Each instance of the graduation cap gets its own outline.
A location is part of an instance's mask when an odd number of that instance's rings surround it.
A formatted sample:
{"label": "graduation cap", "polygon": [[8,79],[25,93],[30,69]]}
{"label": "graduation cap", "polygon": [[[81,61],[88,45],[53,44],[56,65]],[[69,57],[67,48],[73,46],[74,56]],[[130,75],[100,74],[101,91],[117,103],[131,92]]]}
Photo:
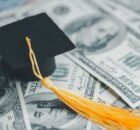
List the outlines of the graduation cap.
{"label": "graduation cap", "polygon": [[33,48],[37,58],[41,72],[43,76],[48,76],[54,71],[55,67],[55,61],[54,57],[59,54],[63,53],[72,49],[76,47],[72,44],[72,43],[66,36],[56,25],[45,13],[42,13],[37,15],[23,19],[13,23],[7,25],[0,28],[0,53],[5,64],[5,65],[11,74],[22,80],[29,81],[36,80],[36,78],[33,74],[28,54],[28,49],[26,45],[25,44],[25,36],[29,36],[32,41],[32,48]]}

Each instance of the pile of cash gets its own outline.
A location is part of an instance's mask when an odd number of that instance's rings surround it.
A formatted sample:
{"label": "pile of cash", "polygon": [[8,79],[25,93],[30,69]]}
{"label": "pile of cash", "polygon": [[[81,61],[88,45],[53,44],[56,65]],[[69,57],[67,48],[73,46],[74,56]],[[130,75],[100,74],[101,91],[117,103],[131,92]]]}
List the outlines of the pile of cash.
{"label": "pile of cash", "polygon": [[[8,0],[4,1],[0,0],[0,26],[5,25],[24,18],[30,16],[43,12],[47,13],[59,27],[69,38],[76,46],[74,50],[56,57],[56,62],[57,66],[55,71],[49,78],[58,86],[72,91],[75,93],[95,101],[124,108],[135,109],[140,109],[140,79],[139,81],[140,73],[140,38],[139,40],[140,32],[140,0],[14,0],[12,1]],[[0,130],[104,130],[106,129],[81,117],[59,100],[57,96],[47,89],[42,86],[40,81],[29,82],[25,82],[9,79],[5,72],[0,67]]]}

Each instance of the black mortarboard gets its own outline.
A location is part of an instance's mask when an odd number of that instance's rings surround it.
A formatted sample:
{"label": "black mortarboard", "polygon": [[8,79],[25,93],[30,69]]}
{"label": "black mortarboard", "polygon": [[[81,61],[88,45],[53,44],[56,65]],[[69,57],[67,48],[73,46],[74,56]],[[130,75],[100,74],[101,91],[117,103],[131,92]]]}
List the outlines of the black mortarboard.
{"label": "black mortarboard", "polygon": [[2,54],[2,57],[4,61],[8,66],[9,69],[12,74],[13,75],[22,80],[31,81],[29,80],[34,80],[36,79],[32,71],[31,65],[28,54],[28,49],[26,43],[25,37],[27,36],[31,39],[32,47],[36,55],[42,75],[44,76],[48,76],[49,75],[54,71],[55,67],[55,63],[54,56],[63,53],[72,49],[76,47],[72,44],[72,43],[66,36],[56,25],[45,13],[44,13],[38,15],[30,17],[24,19],[8,25],[4,26],[0,28],[0,54]]}

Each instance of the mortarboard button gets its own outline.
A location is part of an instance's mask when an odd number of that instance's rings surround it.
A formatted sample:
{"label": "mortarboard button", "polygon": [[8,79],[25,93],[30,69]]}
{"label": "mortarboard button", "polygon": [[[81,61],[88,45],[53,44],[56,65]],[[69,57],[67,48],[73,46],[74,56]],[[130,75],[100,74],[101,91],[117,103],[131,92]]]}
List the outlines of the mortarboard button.
{"label": "mortarboard button", "polygon": [[28,36],[31,40],[32,43],[32,47],[36,55],[42,75],[44,76],[48,76],[54,71],[55,67],[55,61],[54,57],[57,55],[65,52],[75,48],[75,47],[72,43],[66,36],[56,25],[45,13],[43,13],[35,16],[29,17],[24,19],[7,25],[0,28],[0,55],[1,53],[3,59],[6,63],[9,71],[13,75],[22,80],[29,81],[36,80],[35,76],[33,74],[31,67],[31,65],[28,54],[28,49],[25,42],[25,37]]}

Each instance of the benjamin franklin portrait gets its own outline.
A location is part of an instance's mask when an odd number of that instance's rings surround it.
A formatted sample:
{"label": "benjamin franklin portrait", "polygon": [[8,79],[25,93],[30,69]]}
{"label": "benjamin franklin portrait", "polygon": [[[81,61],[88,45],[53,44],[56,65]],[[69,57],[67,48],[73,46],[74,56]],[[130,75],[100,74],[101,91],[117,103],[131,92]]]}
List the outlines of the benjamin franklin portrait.
{"label": "benjamin franklin portrait", "polygon": [[84,17],[76,20],[66,26],[64,30],[65,32],[76,45],[78,51],[84,54],[85,55],[89,54],[87,55],[102,53],[114,48],[120,44],[126,34],[126,29],[124,25],[117,20],[109,16],[104,15],[106,16],[99,15],[99,16],[89,15],[91,16]]}

